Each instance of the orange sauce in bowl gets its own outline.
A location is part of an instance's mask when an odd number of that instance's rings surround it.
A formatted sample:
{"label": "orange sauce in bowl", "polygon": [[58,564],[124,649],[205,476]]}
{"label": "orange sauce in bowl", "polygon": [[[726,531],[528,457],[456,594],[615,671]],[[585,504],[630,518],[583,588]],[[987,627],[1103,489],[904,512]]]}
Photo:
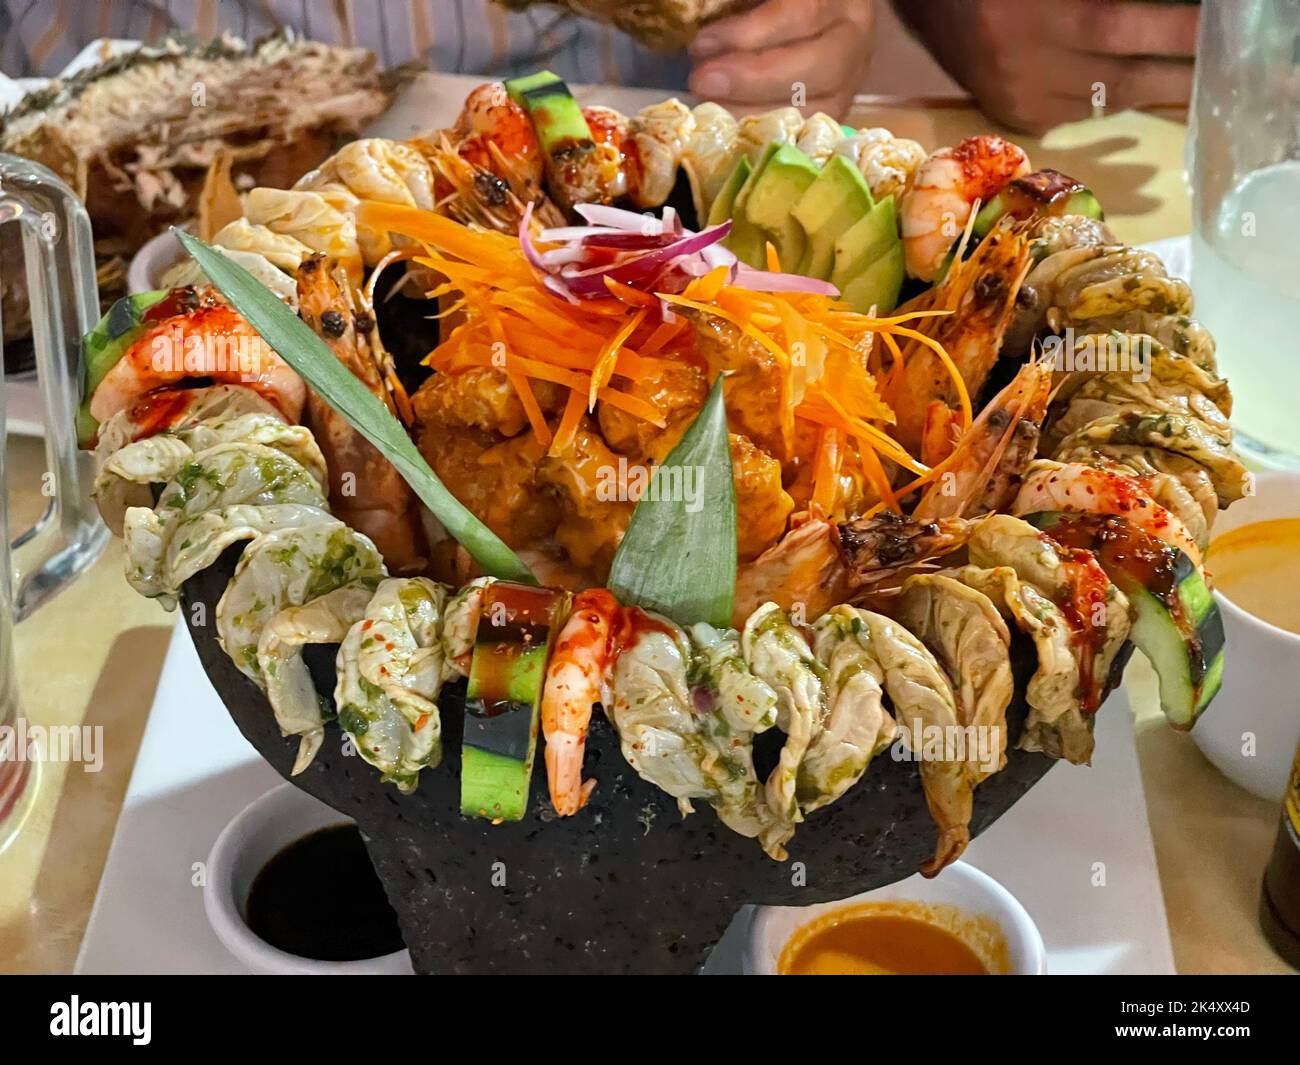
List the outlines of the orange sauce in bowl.
{"label": "orange sauce in bowl", "polygon": [[1213,540],[1206,555],[1206,564],[1212,574],[1215,587],[1241,609],[1268,623],[1292,633],[1300,634],[1300,518],[1283,518],[1250,523],[1224,533]]}
{"label": "orange sauce in bowl", "polygon": [[854,904],[827,911],[796,930],[783,948],[777,964],[778,975],[985,975],[1006,973],[1009,969],[1007,946],[1000,928],[993,919],[968,914],[958,908],[903,901]]}

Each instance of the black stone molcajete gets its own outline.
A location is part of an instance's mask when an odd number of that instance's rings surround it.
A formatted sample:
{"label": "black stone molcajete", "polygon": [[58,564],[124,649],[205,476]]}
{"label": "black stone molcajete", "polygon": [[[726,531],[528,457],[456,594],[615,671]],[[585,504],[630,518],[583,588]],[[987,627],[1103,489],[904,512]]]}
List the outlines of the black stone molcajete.
{"label": "black stone molcajete", "polygon": [[[862,780],[839,802],[810,816],[798,829],[785,864],[767,859],[756,842],[725,829],[703,801],[692,816],[682,819],[672,798],[639,778],[622,759],[613,727],[602,720],[593,723],[586,754],[587,775],[599,781],[590,803],[576,816],[560,819],[551,812],[539,753],[527,819],[499,826],[459,815],[460,705],[454,688],[443,698],[444,755],[442,765],[422,773],[417,792],[404,797],[355,754],[345,755],[334,725],[314,763],[292,782],[356,821],[398,916],[417,971],[444,973],[691,973],[698,969],[740,906],[747,903],[803,905],[835,900],[907,877],[931,854],[936,836],[914,764],[878,757]],[[287,778],[298,740],[281,738],[264,694],[238,671],[219,647],[211,624],[196,628],[192,604],[203,602],[209,620],[233,570],[234,553],[186,583],[184,612],[205,670],[243,735]],[[972,835],[987,827],[1052,766],[1045,756],[1011,750],[1006,768],[977,788]],[[316,657],[318,689],[333,696],[333,647]],[[1022,692],[1034,662],[1032,649],[1017,655],[1017,689]],[[1014,738],[1025,710],[1020,704],[1008,712]]]}

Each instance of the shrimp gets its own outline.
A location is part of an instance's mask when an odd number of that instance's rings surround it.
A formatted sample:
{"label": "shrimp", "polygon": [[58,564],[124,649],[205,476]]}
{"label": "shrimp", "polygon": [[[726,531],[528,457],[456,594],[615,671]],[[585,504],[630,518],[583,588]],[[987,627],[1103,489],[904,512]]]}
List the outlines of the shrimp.
{"label": "shrimp", "polygon": [[796,514],[796,523],[783,537],[752,561],[743,564],[738,568],[733,609],[733,624],[738,628],[743,627],[747,618],[764,603],[772,602],[791,613],[801,608],[804,620],[811,621],[846,598],[848,573],[840,557],[835,526],[819,518],[807,517],[800,522]]}
{"label": "shrimp", "polygon": [[1005,219],[983,240],[970,258],[954,263],[944,280],[898,309],[900,313],[942,310],[945,314],[921,320],[916,329],[945,348],[953,366],[950,370],[931,348],[918,339],[911,339],[902,347],[903,371],[885,388],[885,398],[897,415],[895,438],[906,447],[917,448],[924,433],[931,404],[937,400],[952,408],[959,404],[959,392],[951,370],[960,374],[966,392],[974,400],[998,361],[1006,331],[1014,316],[1021,287],[1032,264],[1032,248],[1024,226]]}
{"label": "shrimp", "polygon": [[919,168],[911,185],[903,195],[900,207],[900,218],[906,264],[909,275],[929,282],[936,276],[952,244],[965,228],[977,202],[986,200],[1008,182],[1030,172],[1029,160],[1023,149],[999,136],[982,135],[964,139],[958,145],[936,151]]}
{"label": "shrimp", "polygon": [[632,191],[638,176],[635,161],[635,146],[630,136],[627,118],[611,107],[589,106],[580,109],[592,135],[595,152],[588,164],[598,196],[596,202],[608,203],[621,198]]}
{"label": "shrimp", "polygon": [[[307,395],[306,385],[241,315],[220,300],[210,289],[198,294],[196,309],[164,318],[147,330],[109,371],[92,394],[89,413],[102,424],[149,393],[203,378],[206,383],[243,385],[272,403],[288,421],[298,422]],[[167,299],[159,306],[175,307],[175,300]]]}
{"label": "shrimp", "polygon": [[679,164],[695,129],[695,116],[687,106],[675,98],[645,107],[631,120],[629,127],[635,147],[639,179],[631,192],[634,201],[638,207],[652,207],[662,205],[672,192]]}
{"label": "shrimp", "polygon": [[582,779],[583,758],[592,709],[595,704],[609,705],[609,676],[622,630],[622,610],[612,593],[597,587],[581,592],[574,598],[573,610],[558,637],[547,669],[541,707],[541,725],[545,741],[545,760],[550,796],[555,810],[562,816],[574,815],[586,803],[597,781]]}
{"label": "shrimp", "polygon": [[1021,515],[1050,510],[1119,515],[1151,536],[1180,550],[1199,566],[1201,562],[1201,551],[1193,536],[1181,520],[1154,500],[1139,480],[1110,470],[1080,463],[1062,463],[1040,459],[1031,465],[1011,508],[1012,514]]}
{"label": "shrimp", "polygon": [[953,451],[957,458],[928,488],[911,515],[921,522],[952,516],[972,516],[1006,508],[1015,496],[1022,472],[1036,454],[1040,425],[1046,415],[1051,391],[1052,369],[1046,359],[1027,363],[1004,389],[988,403]]}
{"label": "shrimp", "polygon": [[956,517],[946,517],[924,522],[886,511],[876,516],[843,523],[837,527],[839,553],[846,571],[847,585],[855,591],[869,594],[887,581],[900,581],[916,568],[934,558],[954,553],[965,546],[980,522]]}
{"label": "shrimp", "polygon": [[900,196],[911,184],[918,170],[927,157],[925,151],[919,143],[913,140],[896,137],[887,129],[876,127],[862,129],[838,142],[835,147],[835,154],[843,155],[853,161],[868,184],[873,198],[878,202],[889,196]]}
{"label": "shrimp", "polygon": [[[305,421],[326,456],[330,477],[331,511],[374,541],[395,573],[419,572],[425,564],[425,544],[415,495],[392,464],[317,394],[308,395]],[[301,265],[297,279],[300,315],[342,362],[369,390],[408,421],[410,404],[380,343],[372,314],[359,293],[352,289],[341,269],[335,278],[325,268],[324,256],[314,256]]]}
{"label": "shrimp", "polygon": [[494,81],[479,86],[469,93],[453,130],[459,155],[475,167],[539,187],[544,174],[544,156],[531,120],[525,110],[511,98],[502,82]]}

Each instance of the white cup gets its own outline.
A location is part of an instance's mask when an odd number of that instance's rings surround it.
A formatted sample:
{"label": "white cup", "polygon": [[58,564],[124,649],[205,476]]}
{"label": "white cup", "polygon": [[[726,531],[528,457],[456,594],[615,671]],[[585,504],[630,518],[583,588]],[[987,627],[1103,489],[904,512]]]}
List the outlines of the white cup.
{"label": "white cup", "polygon": [[[1206,758],[1233,782],[1260,798],[1280,804],[1300,734],[1300,636],[1272,625],[1243,610],[1218,590],[1213,593],[1223,616],[1226,650],[1223,686],[1216,698],[1192,729],[1191,736]],[[1287,518],[1300,518],[1300,471],[1264,471],[1256,475],[1255,495],[1242,499],[1218,516],[1211,539],[1250,523]],[[1213,557],[1208,568],[1213,577]]]}
{"label": "white cup", "polygon": [[827,912],[865,902],[911,901],[929,905],[954,907],[970,915],[992,918],[1001,930],[1006,943],[1010,975],[1039,975],[1045,972],[1045,950],[1041,936],[1031,917],[1018,900],[996,880],[970,865],[959,861],[947,867],[935,878],[927,879],[917,874],[896,883],[840,901],[803,907],[760,907],[755,910],[743,963],[744,973],[751,975],[775,975],[782,950],[797,930]]}
{"label": "white cup", "polygon": [[246,903],[255,877],[268,861],[288,845],[319,829],[351,823],[349,819],[290,783],[282,783],[255,800],[229,822],[216,841],[207,860],[207,879],[204,890],[204,907],[211,926],[226,948],[248,966],[262,973],[311,975],[412,974],[411,960],[406,949],[380,957],[345,962],[308,959],[279,950],[255,935],[246,924]]}

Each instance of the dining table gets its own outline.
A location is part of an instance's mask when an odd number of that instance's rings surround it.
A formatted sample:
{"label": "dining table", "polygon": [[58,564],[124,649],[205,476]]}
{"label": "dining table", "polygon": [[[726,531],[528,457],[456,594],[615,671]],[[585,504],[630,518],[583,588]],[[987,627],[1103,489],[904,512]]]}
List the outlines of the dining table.
{"label": "dining table", "polygon": [[[176,617],[132,592],[124,580],[121,542],[113,539],[97,562],[67,590],[16,628],[17,678],[23,712],[32,724],[102,726],[102,758],[97,772],[89,764],[41,763],[29,784],[21,827],[0,857],[0,971],[14,973],[71,972],[96,893]],[[1260,882],[1278,823],[1279,809],[1229,782],[1204,758],[1188,734],[1169,729],[1160,711],[1154,673],[1138,654],[1126,673],[1145,797],[1176,966],[1180,973],[1281,973],[1291,971],[1265,942],[1257,921]],[[1023,146],[1036,166],[1049,166],[1086,180],[1106,209],[1108,224],[1119,238],[1133,245],[1188,234],[1191,214],[1184,165],[1186,125],[1177,111],[1103,113],[1032,137],[1001,131],[962,96],[915,98],[861,96],[843,121],[854,126],[882,126],[933,149],[978,132],[1005,132]],[[475,79],[427,72],[415,78],[373,130],[376,135],[408,136],[449,124]],[[5,440],[11,535],[30,526],[47,505],[45,452],[39,436],[12,434]],[[576,87],[578,97],[631,111],[661,94],[609,86]]]}

